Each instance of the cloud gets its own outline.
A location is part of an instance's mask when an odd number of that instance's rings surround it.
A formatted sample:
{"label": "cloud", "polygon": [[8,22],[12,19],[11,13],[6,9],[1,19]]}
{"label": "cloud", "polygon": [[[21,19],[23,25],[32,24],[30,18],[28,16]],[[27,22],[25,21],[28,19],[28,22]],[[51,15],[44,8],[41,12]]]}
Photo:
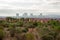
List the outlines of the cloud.
{"label": "cloud", "polygon": [[30,10],[30,13],[32,9],[32,11],[43,12],[60,12],[59,9],[60,11],[60,0],[0,0],[0,14],[3,13],[15,13],[20,11],[18,10]]}

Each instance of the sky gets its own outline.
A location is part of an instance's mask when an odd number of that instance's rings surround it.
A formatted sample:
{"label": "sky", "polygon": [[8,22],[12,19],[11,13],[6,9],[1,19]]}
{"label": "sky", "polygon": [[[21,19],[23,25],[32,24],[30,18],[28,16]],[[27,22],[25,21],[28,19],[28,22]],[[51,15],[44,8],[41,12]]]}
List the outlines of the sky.
{"label": "sky", "polygon": [[18,13],[21,15],[22,15],[22,14],[27,12],[28,14],[32,13],[36,14],[36,15],[40,13],[47,14],[53,14],[51,13],[56,14],[58,14],[56,13],[60,14],[60,0],[0,0],[0,16],[15,16],[17,12]]}

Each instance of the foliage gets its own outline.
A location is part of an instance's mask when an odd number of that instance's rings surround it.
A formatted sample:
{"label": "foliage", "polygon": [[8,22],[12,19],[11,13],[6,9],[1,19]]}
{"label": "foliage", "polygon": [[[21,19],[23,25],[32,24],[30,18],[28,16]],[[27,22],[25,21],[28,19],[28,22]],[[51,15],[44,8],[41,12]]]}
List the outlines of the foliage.
{"label": "foliage", "polygon": [[1,40],[5,37],[5,33],[4,30],[0,29],[0,40]]}
{"label": "foliage", "polygon": [[32,33],[28,33],[25,35],[26,39],[27,40],[34,40],[34,35]]}
{"label": "foliage", "polygon": [[28,32],[28,28],[25,28],[21,31],[25,33]]}
{"label": "foliage", "polygon": [[54,40],[54,38],[50,35],[44,35],[42,38],[42,40]]}
{"label": "foliage", "polygon": [[16,29],[15,30],[15,26],[14,28],[13,26],[9,28],[11,37],[14,37]]}

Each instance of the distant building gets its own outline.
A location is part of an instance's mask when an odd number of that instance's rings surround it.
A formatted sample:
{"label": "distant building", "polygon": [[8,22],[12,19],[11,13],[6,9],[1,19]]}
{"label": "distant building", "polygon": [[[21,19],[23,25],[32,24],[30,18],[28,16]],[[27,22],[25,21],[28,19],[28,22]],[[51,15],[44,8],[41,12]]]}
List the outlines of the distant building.
{"label": "distant building", "polygon": [[38,17],[39,18],[43,18],[43,16],[41,12]]}
{"label": "distant building", "polygon": [[16,13],[16,17],[19,18],[19,13]]}
{"label": "distant building", "polygon": [[41,12],[39,16],[42,16],[42,14]]}
{"label": "distant building", "polygon": [[30,16],[33,16],[33,13],[31,13]]}
{"label": "distant building", "polygon": [[28,15],[29,14],[25,13],[23,15],[24,18],[28,17]]}

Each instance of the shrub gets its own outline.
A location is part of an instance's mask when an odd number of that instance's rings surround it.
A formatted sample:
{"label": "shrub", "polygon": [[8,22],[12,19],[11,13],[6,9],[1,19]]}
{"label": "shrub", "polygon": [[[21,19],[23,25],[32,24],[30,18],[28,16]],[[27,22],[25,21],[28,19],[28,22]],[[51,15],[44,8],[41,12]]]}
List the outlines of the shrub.
{"label": "shrub", "polygon": [[11,37],[14,37],[16,29],[13,27],[11,27],[9,28]]}
{"label": "shrub", "polygon": [[5,28],[2,26],[0,26],[0,29],[3,30]]}
{"label": "shrub", "polygon": [[49,35],[44,35],[42,38],[42,40],[54,40],[53,36]]}
{"label": "shrub", "polygon": [[57,34],[56,40],[60,40],[60,33],[58,36]]}
{"label": "shrub", "polygon": [[19,34],[15,34],[17,35],[15,36],[17,40],[26,40],[25,37],[25,35],[22,35],[20,32]]}
{"label": "shrub", "polygon": [[34,37],[35,36],[31,33],[29,33],[25,35],[26,39],[27,40],[35,40]]}
{"label": "shrub", "polygon": [[16,33],[22,33],[22,29],[20,28],[16,28]]}
{"label": "shrub", "polygon": [[28,31],[28,28],[25,28],[21,31],[25,33]]}
{"label": "shrub", "polygon": [[5,36],[5,32],[1,29],[0,30],[0,40],[3,40],[4,36]]}

